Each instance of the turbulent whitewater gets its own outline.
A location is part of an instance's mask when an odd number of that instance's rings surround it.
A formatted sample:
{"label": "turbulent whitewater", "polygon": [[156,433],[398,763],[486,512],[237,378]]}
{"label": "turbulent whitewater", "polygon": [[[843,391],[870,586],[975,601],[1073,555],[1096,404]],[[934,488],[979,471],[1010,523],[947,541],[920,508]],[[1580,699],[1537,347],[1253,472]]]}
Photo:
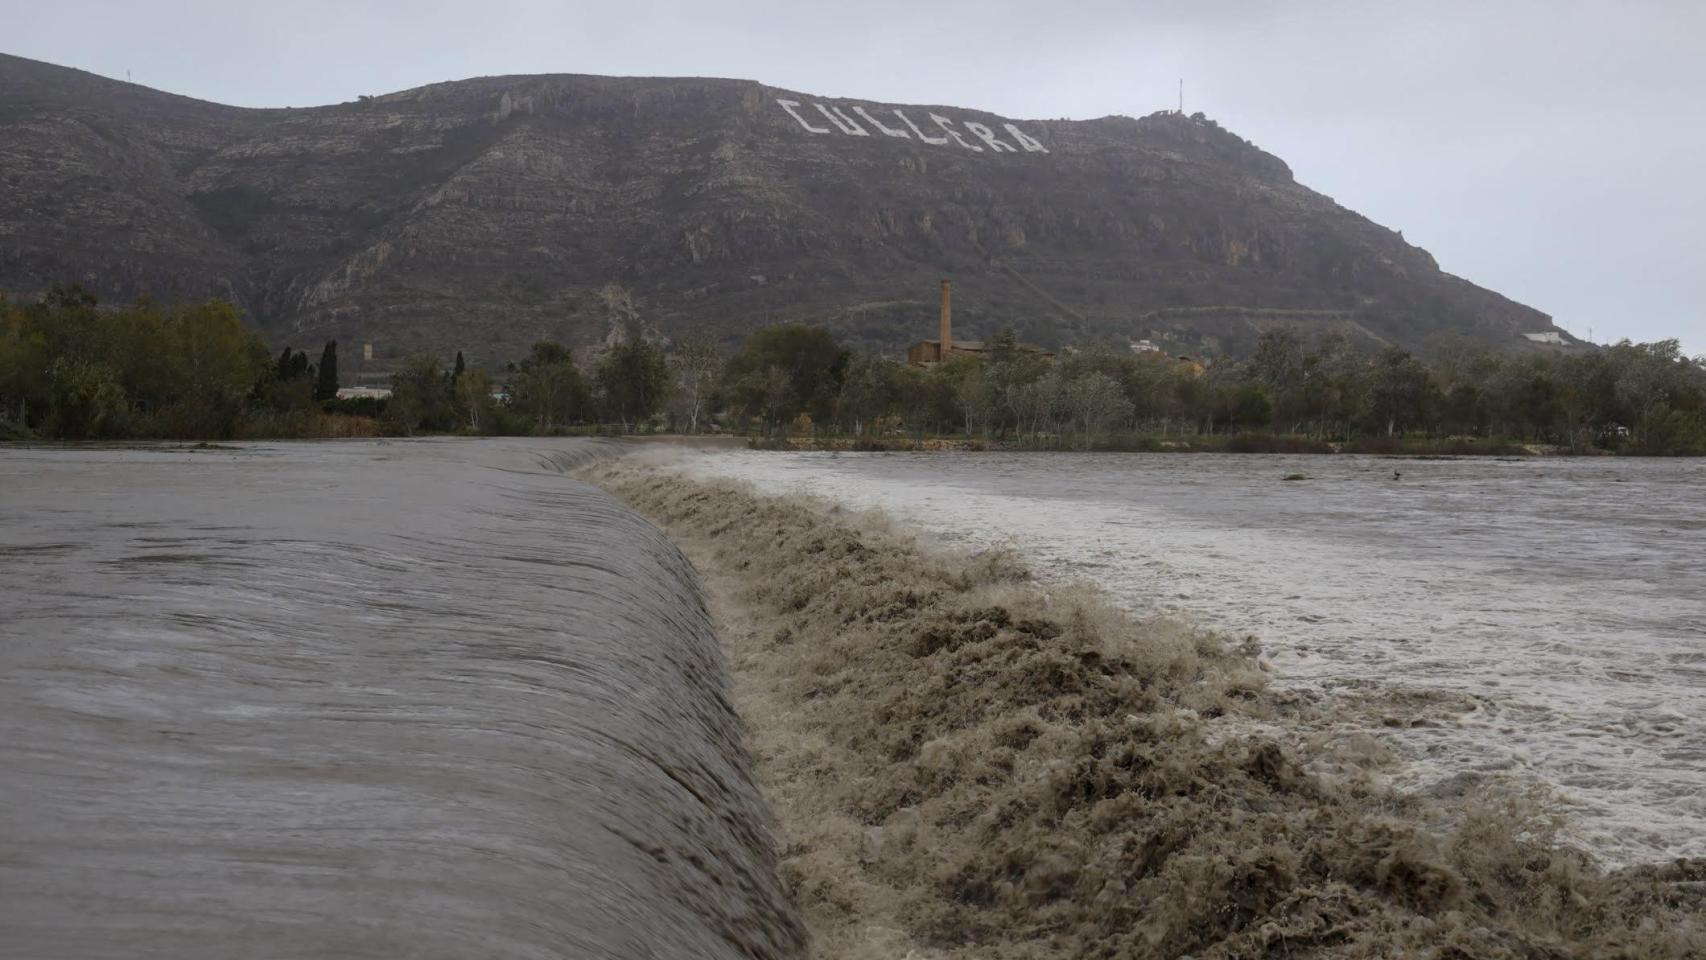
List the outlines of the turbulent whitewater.
{"label": "turbulent whitewater", "polygon": [[1060,580],[1092,580],[1134,612],[1165,611],[1237,637],[1254,635],[1273,660],[1277,686],[1322,703],[1340,704],[1337,734],[1371,732],[1399,755],[1390,775],[1401,785],[1446,796],[1485,780],[1537,781],[1555,789],[1579,841],[1613,864],[1706,853],[1706,530],[1706,465],[1699,461],[1598,460],[1428,461],[1352,457],[988,454],[962,456],[733,453],[698,457],[691,464],[697,472],[747,479],[770,491],[807,491],[856,507],[881,507],[933,541],[970,545],[1009,543],[1040,571]]}
{"label": "turbulent whitewater", "polygon": [[765,814],[727,697],[725,668],[689,566],[656,530],[602,493],[560,472],[597,451],[583,442],[257,444],[234,449],[10,449],[0,455],[0,923],[8,956],[55,957],[789,957],[800,953],[803,935],[776,879]]}

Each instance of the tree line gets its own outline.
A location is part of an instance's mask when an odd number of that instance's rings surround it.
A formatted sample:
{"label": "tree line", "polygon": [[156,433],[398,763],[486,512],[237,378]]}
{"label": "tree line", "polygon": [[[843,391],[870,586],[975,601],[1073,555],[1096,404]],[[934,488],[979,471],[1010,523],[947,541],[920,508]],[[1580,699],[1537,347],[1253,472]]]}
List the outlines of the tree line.
{"label": "tree line", "polygon": [[807,434],[880,443],[885,436],[957,436],[1037,448],[1101,448],[1134,438],[1291,437],[1321,442],[1466,437],[1645,454],[1706,454],[1706,358],[1687,358],[1675,340],[1561,352],[1508,353],[1462,339],[1436,343],[1425,358],[1397,346],[1369,353],[1335,333],[1307,339],[1285,330],[1264,333],[1251,357],[1207,362],[1093,346],[1050,357],[1021,345],[1011,330],[997,333],[982,356],[959,356],[935,366],[915,366],[886,355],[849,349],[822,327],[788,324],[757,330],[726,356],[704,339],[666,347],[636,336],[606,353],[593,366],[589,383],[564,347],[544,342],[507,371],[509,426],[519,431],[547,432],[604,418],[627,430],[642,424],[695,433],[709,426],[768,437]]}
{"label": "tree line", "polygon": [[1307,339],[1287,331],[1265,332],[1251,357],[1210,362],[1091,346],[1050,358],[1020,345],[1011,330],[996,334],[981,357],[962,356],[927,368],[843,347],[823,328],[787,324],[755,332],[709,377],[696,365],[696,395],[712,384],[702,409],[716,410],[731,428],[769,435],[808,433],[873,439],[900,434],[961,436],[1035,447],[1080,448],[1117,445],[1120,438],[1264,435],[1329,442],[1365,439],[1477,438],[1645,454],[1706,454],[1706,358],[1687,358],[1676,340],[1559,352],[1507,353],[1465,340],[1440,341],[1425,358],[1399,347],[1365,352],[1335,333]]}
{"label": "tree line", "polygon": [[608,429],[627,433],[649,428],[673,393],[672,377],[680,372],[691,350],[666,351],[660,344],[635,336],[606,348],[588,370],[579,365],[569,348],[551,341],[537,342],[523,359],[505,365],[498,373],[468,367],[460,351],[449,370],[437,356],[421,354],[407,358],[393,376],[383,416],[388,425],[400,433],[461,431],[475,434],[540,435]]}
{"label": "tree line", "polygon": [[642,334],[629,300],[613,298],[628,333],[583,358],[561,344],[540,341],[520,360],[491,371],[423,354],[407,358],[393,374],[389,400],[339,400],[336,342],[324,344],[317,361],[289,348],[274,358],[228,303],[163,306],[149,300],[105,310],[81,289],[63,286],[32,305],[0,301],[0,433],[66,438],[288,436],[434,432],[545,434],[599,430],[723,430],[769,437],[805,434],[879,446],[888,437],[955,436],[1022,447],[1083,449],[1127,445],[1135,438],[1288,437],[1319,442],[1421,438],[1479,438],[1647,454],[1706,454],[1706,358],[1687,358],[1675,340],[1554,352],[1504,353],[1467,341],[1441,342],[1420,356],[1401,348],[1362,351],[1337,334],[1305,339],[1285,330],[1265,333],[1250,357],[1209,362],[1092,346],[1045,358],[1005,330],[990,339],[986,353],[925,367],[844,346],[824,328],[790,323],[757,330],[728,352],[704,336],[670,343]]}
{"label": "tree line", "polygon": [[10,425],[9,431],[72,439],[172,436],[233,437],[273,366],[265,343],[242,323],[235,309],[222,301],[168,307],[146,299],[119,309],[99,309],[94,297],[77,287],[57,287],[38,303],[19,305],[0,299],[0,419]]}
{"label": "tree line", "polygon": [[19,304],[0,297],[0,438],[109,439],[276,437],[409,434],[421,431],[519,434],[560,432],[608,422],[631,431],[652,418],[679,386],[690,400],[697,389],[699,407],[689,412],[687,423],[694,427],[709,393],[684,370],[715,355],[690,344],[669,351],[638,335],[612,347],[585,373],[565,346],[537,343],[528,356],[495,372],[469,368],[460,352],[450,367],[434,356],[409,356],[393,374],[391,397],[338,399],[340,379],[336,341],[327,342],[314,362],[307,352],[287,348],[275,357],[230,304],[222,301],[167,306],[145,298],[127,306],[107,307],[75,285],[56,287],[36,303]]}

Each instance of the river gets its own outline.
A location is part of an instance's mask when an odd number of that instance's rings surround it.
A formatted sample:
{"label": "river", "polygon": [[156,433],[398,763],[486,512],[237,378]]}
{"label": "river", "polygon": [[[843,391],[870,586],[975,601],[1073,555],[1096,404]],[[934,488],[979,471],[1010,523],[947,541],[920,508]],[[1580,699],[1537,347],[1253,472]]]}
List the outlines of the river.
{"label": "river", "polygon": [[1134,612],[1162,612],[1240,638],[1253,634],[1271,658],[1278,687],[1325,698],[1356,696],[1391,706],[1347,713],[1402,756],[1389,777],[1403,788],[1440,791],[1482,778],[1538,782],[1554,789],[1576,840],[1612,863],[1706,854],[1706,461],[1609,459],[1461,460],[1160,454],[793,454],[737,452],[695,455],[687,462],[697,474],[741,478],[769,492],[808,492],[855,508],[880,508],[933,542],[962,546],[1011,545],[1047,578],[1093,581]]}
{"label": "river", "polygon": [[690,567],[662,534],[608,497],[561,472],[600,451],[588,441],[356,441],[205,448],[0,448],[0,954],[42,960],[54,958],[374,957],[788,957],[800,954],[803,936],[776,878],[767,822],[727,695],[727,675]]}

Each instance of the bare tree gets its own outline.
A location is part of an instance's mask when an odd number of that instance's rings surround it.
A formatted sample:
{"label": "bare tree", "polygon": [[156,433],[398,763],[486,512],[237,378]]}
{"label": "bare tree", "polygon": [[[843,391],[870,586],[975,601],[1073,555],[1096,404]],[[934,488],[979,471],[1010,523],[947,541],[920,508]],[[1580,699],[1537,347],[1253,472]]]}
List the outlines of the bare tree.
{"label": "bare tree", "polygon": [[697,334],[686,341],[669,356],[671,373],[678,389],[676,394],[681,411],[687,417],[689,433],[698,433],[699,420],[712,387],[720,374],[723,364],[723,359],[711,337]]}

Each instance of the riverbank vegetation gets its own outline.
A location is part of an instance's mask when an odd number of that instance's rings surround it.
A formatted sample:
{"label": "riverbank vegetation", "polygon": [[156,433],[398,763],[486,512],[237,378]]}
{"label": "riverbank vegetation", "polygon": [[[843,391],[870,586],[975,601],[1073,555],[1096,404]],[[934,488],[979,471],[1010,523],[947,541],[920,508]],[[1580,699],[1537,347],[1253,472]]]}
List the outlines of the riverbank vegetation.
{"label": "riverbank vegetation", "polygon": [[1085,590],[1035,584],[1009,555],[952,556],[929,552],[872,518],[793,498],[763,497],[740,485],[698,480],[628,460],[595,466],[586,474],[663,526],[700,568],[735,674],[735,696],[781,836],[783,876],[814,937],[817,956],[1033,958],[1122,957],[1690,957],[1706,949],[1706,862],[1607,870],[1559,841],[1558,826],[1533,800],[1490,790],[1447,800],[1399,794],[1362,770],[1363,757],[1301,735],[1287,744],[1262,731],[1309,721],[1295,701],[1268,691],[1252,654],[1173,623],[1132,619]]}
{"label": "riverbank vegetation", "polygon": [[567,348],[549,342],[537,344],[527,357],[496,372],[469,368],[459,353],[450,367],[429,354],[407,357],[391,375],[389,387],[340,398],[337,343],[327,342],[313,361],[307,352],[286,348],[275,358],[230,304],[220,301],[169,306],[145,299],[123,306],[106,306],[76,286],[56,288],[36,304],[13,304],[0,297],[0,440],[227,439],[359,437],[449,432],[510,435],[634,431],[656,414],[671,386],[671,367],[662,349],[640,337],[607,350],[591,372],[583,372]]}
{"label": "riverbank vegetation", "polygon": [[1130,354],[1092,348],[1066,352],[1052,360],[1021,348],[1009,333],[995,338],[982,356],[962,356],[932,367],[909,366],[884,357],[840,350],[821,329],[794,327],[763,331],[751,337],[726,367],[720,399],[736,425],[745,425],[769,442],[872,449],[927,445],[929,440],[958,437],[962,444],[1049,449],[1195,450],[1257,452],[1376,452],[1511,453],[1536,444],[1574,452],[1706,455],[1706,364],[1683,356],[1676,341],[1559,353],[1502,354],[1468,343],[1445,343],[1426,361],[1397,347],[1372,355],[1352,351],[1341,337],[1304,341],[1284,331],[1266,334],[1253,357],[1205,362],[1155,353]]}
{"label": "riverbank vegetation", "polygon": [[227,303],[164,306],[145,300],[121,308],[101,308],[82,290],[67,286],[30,305],[0,303],[0,438],[197,438],[337,436],[428,433],[531,434],[719,431],[753,436],[757,446],[857,449],[958,448],[1507,454],[1544,447],[1565,452],[1706,455],[1706,363],[1683,356],[1676,341],[1543,353],[1499,353],[1465,342],[1442,343],[1424,359],[1397,348],[1367,355],[1334,335],[1306,341],[1282,330],[1265,334],[1251,358],[1208,361],[1087,346],[1050,357],[1021,345],[1010,331],[997,334],[984,348],[929,367],[848,349],[823,328],[787,324],[758,330],[726,354],[704,337],[669,343],[642,330],[629,306],[612,320],[625,334],[578,352],[547,340],[501,368],[483,369],[429,355],[407,357],[391,371],[389,392],[341,399],[336,343],[326,343],[317,360],[287,348],[275,361]]}
{"label": "riverbank vegetation", "polygon": [[336,392],[335,347],[328,344],[317,370],[303,354],[286,351],[275,360],[231,305],[221,301],[169,306],[144,299],[120,308],[104,308],[77,287],[56,288],[38,304],[19,305],[0,300],[0,439],[227,439],[231,438],[374,436],[380,432],[375,420],[324,408],[321,403]]}

